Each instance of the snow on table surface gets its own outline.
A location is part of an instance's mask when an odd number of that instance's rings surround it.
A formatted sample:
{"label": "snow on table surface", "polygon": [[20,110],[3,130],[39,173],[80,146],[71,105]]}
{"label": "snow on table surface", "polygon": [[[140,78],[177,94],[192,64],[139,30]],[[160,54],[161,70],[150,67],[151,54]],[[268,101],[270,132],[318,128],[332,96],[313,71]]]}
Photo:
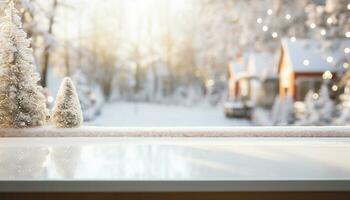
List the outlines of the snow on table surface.
{"label": "snow on table surface", "polygon": [[301,126],[265,127],[261,126],[249,127],[175,127],[98,127],[88,126],[76,128],[56,128],[49,126],[45,127],[20,129],[0,129],[0,138],[3,137],[350,137],[350,127],[344,126],[327,126],[323,127],[317,126]]}
{"label": "snow on table surface", "polygon": [[350,180],[350,138],[0,138],[0,180],[134,180],[297,180],[301,179],[308,180],[328,179],[337,180]]}

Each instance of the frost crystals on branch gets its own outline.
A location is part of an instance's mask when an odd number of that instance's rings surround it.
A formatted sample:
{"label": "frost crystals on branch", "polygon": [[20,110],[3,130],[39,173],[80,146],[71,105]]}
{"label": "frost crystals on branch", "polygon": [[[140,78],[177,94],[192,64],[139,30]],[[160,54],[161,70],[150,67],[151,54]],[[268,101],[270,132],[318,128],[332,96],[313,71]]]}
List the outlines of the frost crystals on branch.
{"label": "frost crystals on branch", "polygon": [[5,16],[0,19],[0,68],[1,72],[0,79],[0,127],[5,128],[23,128],[43,125],[46,121],[48,117],[48,111],[46,107],[45,100],[41,87],[36,84],[40,78],[38,73],[35,72],[35,68],[33,64],[33,53],[30,47],[30,42],[27,38],[27,34],[23,31],[21,20],[18,11],[14,8],[14,3],[10,1],[5,10]]}
{"label": "frost crystals on branch", "polygon": [[68,128],[77,127],[81,125],[83,121],[83,118],[81,108],[74,84],[70,78],[67,77],[63,79],[63,80],[57,95],[55,104],[53,109],[52,116],[52,121],[55,126],[59,128]]}

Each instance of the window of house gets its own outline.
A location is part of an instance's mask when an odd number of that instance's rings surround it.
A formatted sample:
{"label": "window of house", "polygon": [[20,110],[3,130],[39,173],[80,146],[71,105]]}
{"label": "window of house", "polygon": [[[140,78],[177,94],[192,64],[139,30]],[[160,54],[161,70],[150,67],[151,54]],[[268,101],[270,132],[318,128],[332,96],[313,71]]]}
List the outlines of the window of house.
{"label": "window of house", "polygon": [[310,91],[319,91],[322,84],[322,80],[318,79],[311,79],[307,80],[300,80],[300,83],[299,81],[297,89],[298,91],[297,98],[299,101],[303,101],[305,98],[306,94]]}

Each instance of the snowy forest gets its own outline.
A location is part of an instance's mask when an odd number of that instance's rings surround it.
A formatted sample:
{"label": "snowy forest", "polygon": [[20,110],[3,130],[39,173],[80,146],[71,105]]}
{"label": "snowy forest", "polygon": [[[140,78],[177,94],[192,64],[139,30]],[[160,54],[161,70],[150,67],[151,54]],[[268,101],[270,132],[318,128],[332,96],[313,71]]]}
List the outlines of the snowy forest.
{"label": "snowy forest", "polygon": [[1,0],[0,5],[0,77],[0,127],[23,127],[40,126],[48,123],[58,127],[76,127],[82,125],[107,126],[216,126],[279,125],[350,125],[350,74],[348,70],[350,59],[350,0],[342,0],[155,0]]}

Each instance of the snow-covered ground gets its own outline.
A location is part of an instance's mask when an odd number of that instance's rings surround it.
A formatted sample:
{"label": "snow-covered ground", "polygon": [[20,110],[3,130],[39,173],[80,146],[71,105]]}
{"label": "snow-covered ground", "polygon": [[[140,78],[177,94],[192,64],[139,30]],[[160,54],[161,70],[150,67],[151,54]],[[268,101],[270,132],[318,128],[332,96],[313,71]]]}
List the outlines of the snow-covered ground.
{"label": "snow-covered ground", "polygon": [[222,107],[212,107],[203,105],[187,106],[173,106],[157,104],[145,103],[115,102],[105,104],[101,111],[101,115],[97,117],[94,121],[87,124],[87,125],[102,126],[146,126],[188,126],[245,126],[250,125],[249,120],[239,119],[229,119],[225,118]]}

